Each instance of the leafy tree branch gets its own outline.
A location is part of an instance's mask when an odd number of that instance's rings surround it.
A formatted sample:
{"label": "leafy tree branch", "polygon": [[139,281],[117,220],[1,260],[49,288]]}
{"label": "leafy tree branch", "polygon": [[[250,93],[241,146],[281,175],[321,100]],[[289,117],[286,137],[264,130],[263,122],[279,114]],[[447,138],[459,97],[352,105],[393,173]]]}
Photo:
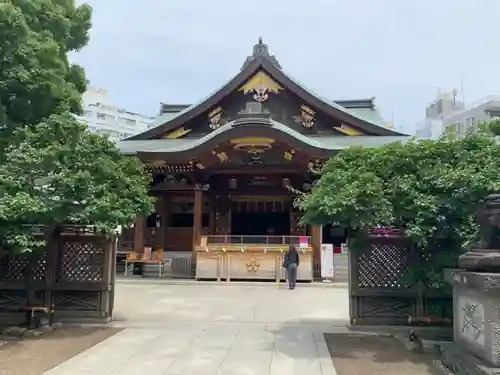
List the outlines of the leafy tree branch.
{"label": "leafy tree branch", "polygon": [[351,148],[343,151],[329,161],[321,172],[317,185],[310,193],[299,195],[295,204],[304,211],[303,222],[319,224],[339,223],[362,234],[374,227],[389,226],[403,229],[423,258],[427,260],[425,272],[415,271],[418,279],[428,285],[439,283],[442,279],[442,267],[452,267],[459,254],[475,245],[478,240],[478,227],[473,217],[479,200],[500,188],[500,147],[495,138],[481,132],[456,139],[445,137],[436,141],[426,140],[412,140],[406,143],[396,142],[377,148]]}

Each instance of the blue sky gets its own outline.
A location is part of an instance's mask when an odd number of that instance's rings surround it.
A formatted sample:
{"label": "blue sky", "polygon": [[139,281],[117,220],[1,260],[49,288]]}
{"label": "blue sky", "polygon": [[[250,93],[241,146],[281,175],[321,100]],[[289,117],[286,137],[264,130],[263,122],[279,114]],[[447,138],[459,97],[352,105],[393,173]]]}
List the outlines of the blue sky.
{"label": "blue sky", "polygon": [[73,58],[84,67],[93,86],[107,89],[114,104],[132,111],[155,116],[161,101],[168,103],[193,103],[206,96],[238,72],[246,56],[250,54],[258,36],[262,36],[287,73],[314,91],[333,100],[376,96],[376,104],[387,121],[394,117],[397,127],[412,132],[414,124],[424,116],[426,105],[436,97],[438,89],[445,91],[460,87],[460,81],[463,76],[465,102],[471,102],[485,95],[500,94],[500,77],[498,73],[498,27],[494,26],[500,12],[500,0],[421,0],[417,1],[385,0],[254,0],[250,1],[210,0],[142,0],[138,2],[119,0],[87,0],[95,8],[90,44]]}

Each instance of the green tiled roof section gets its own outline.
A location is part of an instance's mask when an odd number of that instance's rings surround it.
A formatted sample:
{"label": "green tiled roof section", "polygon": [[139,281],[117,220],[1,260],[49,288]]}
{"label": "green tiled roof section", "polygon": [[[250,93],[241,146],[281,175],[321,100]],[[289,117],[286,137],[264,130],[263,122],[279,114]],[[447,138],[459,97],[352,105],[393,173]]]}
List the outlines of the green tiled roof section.
{"label": "green tiled roof section", "polygon": [[349,114],[360,119],[382,128],[388,128],[385,124],[385,122],[378,111],[376,110],[365,108],[354,108],[348,109],[319,95],[308,88],[290,76],[283,72],[285,76],[303,89],[320,100],[329,105],[341,111]]}
{"label": "green tiled roof section", "polygon": [[200,138],[163,139],[159,140],[124,140],[119,142],[118,146],[121,152],[125,154],[134,154],[141,151],[176,152],[191,150],[233,127],[229,123],[220,127],[216,130]]}
{"label": "green tiled roof section", "polygon": [[350,109],[346,109],[346,111],[350,113],[354,116],[381,127],[386,127],[385,122],[381,115],[380,114],[376,109],[364,108],[354,108]]}
{"label": "green tiled roof section", "polygon": [[[380,114],[376,109],[364,108],[346,108],[315,93],[304,85],[299,82],[285,73],[283,72],[284,75],[293,82],[300,87],[325,103],[339,110],[379,127],[387,128],[384,120]],[[196,103],[191,105],[180,112],[174,113],[165,113],[157,117],[150,128],[151,129],[162,125],[185,113],[190,111],[210,98],[222,89],[232,81],[234,77],[232,78],[208,95]]]}
{"label": "green tiled roof section", "polygon": [[278,122],[274,121],[272,121],[272,127],[277,129],[285,133],[286,133],[302,142],[318,148],[324,148],[322,142],[318,140],[315,140],[310,137],[304,135],[291,128],[290,127]]}
{"label": "green tiled roof section", "polygon": [[[406,142],[413,137],[407,136],[327,136],[308,137],[278,122],[273,122],[272,127],[283,132],[288,134],[304,143],[317,148],[329,150],[341,150],[352,146],[373,147],[378,147],[388,143],[399,141]],[[201,138],[196,139],[190,138],[153,140],[125,140],[117,143],[122,153],[132,155],[138,152],[179,152],[191,150],[222,133],[228,131],[234,127],[229,123]]]}
{"label": "green tiled roof section", "polygon": [[175,113],[164,113],[157,117],[151,126],[150,129],[163,125],[168,122],[181,115],[190,111],[198,106],[210,98],[214,95],[221,90],[232,81],[234,77],[231,77],[231,79],[202,99],[179,112]]}
{"label": "green tiled roof section", "polygon": [[326,150],[342,150],[351,147],[361,147],[372,148],[379,147],[394,142],[400,142],[405,143],[409,141],[414,137],[411,136],[329,136],[325,137],[311,137],[311,139],[318,139]]}

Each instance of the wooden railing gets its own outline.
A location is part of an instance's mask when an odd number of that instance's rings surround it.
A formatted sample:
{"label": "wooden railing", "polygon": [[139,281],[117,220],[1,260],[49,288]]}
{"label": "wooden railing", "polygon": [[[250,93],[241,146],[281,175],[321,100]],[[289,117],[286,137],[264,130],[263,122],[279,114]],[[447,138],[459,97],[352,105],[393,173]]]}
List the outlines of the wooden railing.
{"label": "wooden railing", "polygon": [[224,244],[243,245],[249,244],[264,245],[292,245],[299,246],[302,242],[307,241],[308,246],[312,245],[311,244],[311,237],[307,236],[269,236],[247,235],[240,236],[238,235],[210,235],[202,237],[206,237],[206,245]]}

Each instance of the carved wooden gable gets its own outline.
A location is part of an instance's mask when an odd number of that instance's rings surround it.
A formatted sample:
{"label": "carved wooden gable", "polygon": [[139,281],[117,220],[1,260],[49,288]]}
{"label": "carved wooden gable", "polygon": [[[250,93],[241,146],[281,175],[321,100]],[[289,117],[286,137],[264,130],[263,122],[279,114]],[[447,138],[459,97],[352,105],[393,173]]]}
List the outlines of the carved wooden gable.
{"label": "carved wooden gable", "polygon": [[[267,45],[260,40],[254,47],[253,54],[247,57],[240,72],[229,82],[208,98],[196,106],[189,107],[171,104],[160,120],[164,123],[131,139],[174,139],[186,137],[199,138],[219,129],[226,124],[246,116],[258,114],[287,126],[305,135],[336,135],[340,136],[369,135],[403,135],[382,125],[370,100],[343,101],[355,104],[349,107],[338,103],[325,101],[301,86],[284,73],[276,58],[269,53]],[[171,108],[183,110],[172,118]]]}

